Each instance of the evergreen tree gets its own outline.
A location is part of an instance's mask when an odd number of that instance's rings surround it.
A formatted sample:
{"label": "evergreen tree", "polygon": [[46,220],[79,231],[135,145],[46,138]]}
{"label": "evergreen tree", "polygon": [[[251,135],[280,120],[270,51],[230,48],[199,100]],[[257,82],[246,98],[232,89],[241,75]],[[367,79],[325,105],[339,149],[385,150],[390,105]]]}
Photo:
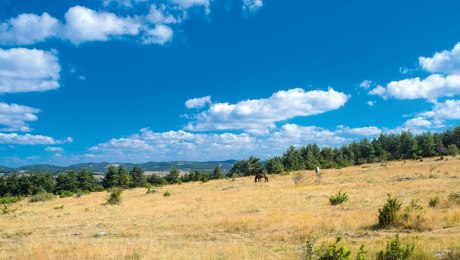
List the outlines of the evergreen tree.
{"label": "evergreen tree", "polygon": [[82,170],[78,173],[77,178],[79,184],[78,187],[79,190],[87,192],[91,191],[95,191],[96,189],[97,182],[92,173],[88,170]]}
{"label": "evergreen tree", "polygon": [[110,167],[109,165],[108,171],[103,180],[103,184],[104,188],[108,189],[109,188],[115,187],[119,185],[119,175],[115,167],[116,166],[111,165]]}
{"label": "evergreen tree", "polygon": [[64,191],[77,192],[79,185],[79,183],[77,179],[77,174],[73,171],[67,171],[69,172],[60,173],[56,179],[55,194],[60,194]]}
{"label": "evergreen tree", "polygon": [[416,140],[414,139],[413,135],[409,132],[402,132],[399,139],[400,139],[400,147],[399,149],[403,159],[412,159],[416,158],[418,149]]}
{"label": "evergreen tree", "polygon": [[118,171],[118,178],[119,176],[118,186],[124,188],[130,188],[132,184],[132,181],[131,176],[125,167],[126,166],[120,165]]}
{"label": "evergreen tree", "polygon": [[146,177],[145,177],[143,169],[138,166],[135,166],[130,173],[130,174],[132,181],[132,187],[144,187],[146,183]]}
{"label": "evergreen tree", "polygon": [[455,144],[451,144],[447,146],[449,147],[447,148],[449,155],[456,156],[459,154],[459,149]]}
{"label": "evergreen tree", "polygon": [[173,167],[169,173],[165,178],[168,183],[173,184],[180,183],[180,174],[178,170],[174,167]]}
{"label": "evergreen tree", "polygon": [[436,153],[436,147],[434,139],[431,133],[425,133],[423,134],[416,137],[421,156],[427,157],[434,156]]}
{"label": "evergreen tree", "polygon": [[265,163],[265,167],[268,173],[271,174],[279,174],[283,172],[284,172],[284,167],[282,163],[282,161],[280,157],[275,157],[271,159],[268,159]]}
{"label": "evergreen tree", "polygon": [[212,174],[212,179],[221,179],[222,177],[222,171],[220,166],[216,166],[213,171]]}
{"label": "evergreen tree", "polygon": [[288,171],[295,171],[299,170],[304,169],[302,157],[299,151],[294,146],[290,146],[290,147],[283,155],[283,162],[284,168]]}

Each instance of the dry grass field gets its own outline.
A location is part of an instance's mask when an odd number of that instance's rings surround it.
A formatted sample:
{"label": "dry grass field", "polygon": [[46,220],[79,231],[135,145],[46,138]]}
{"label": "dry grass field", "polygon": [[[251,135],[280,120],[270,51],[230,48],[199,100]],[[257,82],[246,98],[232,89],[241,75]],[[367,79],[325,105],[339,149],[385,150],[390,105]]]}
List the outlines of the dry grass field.
{"label": "dry grass field", "polygon": [[[384,166],[376,164],[337,169],[323,170],[322,184],[316,184],[313,171],[304,171],[305,181],[295,187],[291,175],[270,176],[270,182],[254,184],[253,178],[240,178],[160,187],[158,193],[147,194],[145,189],[127,190],[122,195],[122,204],[113,206],[103,205],[108,196],[107,192],[94,193],[77,198],[58,198],[47,202],[31,203],[26,200],[8,206],[16,212],[0,216],[0,259],[298,259],[302,257],[303,244],[312,236],[318,238],[316,245],[321,246],[334,240],[336,236],[342,234],[344,243],[354,254],[363,242],[369,251],[368,255],[372,260],[377,252],[383,249],[386,241],[399,232],[403,243],[415,243],[420,258],[435,258],[436,252],[460,248],[460,206],[447,203],[449,193],[460,192],[460,158],[449,157],[445,160],[426,159],[422,162],[416,161],[401,161],[391,162]],[[413,199],[423,205],[427,220],[422,231],[389,229],[378,230],[373,227],[378,221],[378,209],[386,202],[388,192],[398,197],[407,205]],[[340,191],[346,192],[350,199],[343,204],[331,207],[329,197]],[[429,198],[440,196],[441,202],[437,208],[428,207]],[[416,176],[416,180],[394,181],[395,177]],[[170,197],[162,196],[166,190],[172,192]]]}

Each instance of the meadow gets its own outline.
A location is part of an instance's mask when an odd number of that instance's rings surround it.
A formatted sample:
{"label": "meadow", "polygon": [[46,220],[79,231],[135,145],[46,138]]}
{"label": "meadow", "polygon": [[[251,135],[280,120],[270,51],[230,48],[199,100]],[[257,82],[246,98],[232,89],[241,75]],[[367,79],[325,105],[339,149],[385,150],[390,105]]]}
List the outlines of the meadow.
{"label": "meadow", "polygon": [[[8,205],[9,213],[0,214],[0,259],[300,259],[305,257],[305,243],[315,241],[316,249],[333,241],[338,236],[342,236],[344,245],[353,251],[353,257],[361,244],[365,244],[370,259],[374,259],[376,253],[384,248],[386,242],[398,233],[404,243],[416,245],[416,259],[435,259],[452,250],[460,250],[460,205],[449,202],[449,195],[460,191],[460,157],[447,157],[442,160],[435,158],[426,158],[422,161],[395,161],[384,164],[369,164],[339,169],[322,170],[322,183],[316,183],[314,171],[300,171],[304,178],[297,186],[293,181],[293,173],[286,175],[270,175],[268,183],[254,183],[253,177],[215,180],[157,187],[158,192],[146,194],[146,189],[140,188],[123,191],[121,205],[105,205],[108,196],[108,192],[96,192],[79,197],[59,198],[49,201],[32,203],[27,200]],[[413,200],[422,205],[425,219],[421,229],[397,228],[377,229],[378,211],[387,200],[387,193],[400,198],[404,207]],[[348,194],[348,201],[336,206],[330,204],[329,197],[340,192]],[[438,207],[429,207],[429,200],[437,195],[441,199]],[[172,196],[163,196],[167,190]],[[403,177],[416,177],[400,181]]]}

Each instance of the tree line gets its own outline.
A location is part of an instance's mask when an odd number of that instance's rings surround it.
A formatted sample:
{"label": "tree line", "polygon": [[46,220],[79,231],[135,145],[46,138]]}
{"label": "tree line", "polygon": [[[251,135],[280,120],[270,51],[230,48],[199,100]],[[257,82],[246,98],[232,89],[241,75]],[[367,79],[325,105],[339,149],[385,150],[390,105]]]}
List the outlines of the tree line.
{"label": "tree line", "polygon": [[367,163],[384,162],[391,160],[412,159],[418,159],[425,157],[452,155],[454,156],[459,154],[460,140],[460,125],[452,130],[447,130],[441,133],[435,133],[427,132],[415,135],[408,131],[404,131],[398,134],[393,133],[387,134],[381,134],[377,137],[371,140],[365,138],[340,147],[325,147],[321,148],[316,144],[311,144],[297,148],[292,146],[280,156],[273,157],[262,163],[260,159],[252,156],[247,159],[236,162],[233,167],[229,172],[227,176],[247,176],[262,173],[278,174],[278,173],[302,170],[311,170],[316,167],[327,168],[339,168]]}

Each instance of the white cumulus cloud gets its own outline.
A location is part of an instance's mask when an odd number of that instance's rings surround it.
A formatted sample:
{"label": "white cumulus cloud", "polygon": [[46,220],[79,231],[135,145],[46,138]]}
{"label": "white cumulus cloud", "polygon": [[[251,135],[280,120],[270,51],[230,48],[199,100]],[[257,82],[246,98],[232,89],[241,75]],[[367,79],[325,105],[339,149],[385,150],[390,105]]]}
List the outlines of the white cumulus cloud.
{"label": "white cumulus cloud", "polygon": [[211,97],[209,96],[204,96],[206,97],[196,98],[190,99],[185,102],[185,106],[189,109],[194,108],[202,108],[206,106],[206,105],[211,103]]}
{"label": "white cumulus cloud", "polygon": [[48,38],[56,36],[62,28],[58,20],[47,13],[43,13],[42,15],[28,14],[21,14],[14,18],[12,18],[5,22],[0,24],[0,41],[4,44],[32,44],[46,40]]}
{"label": "white cumulus cloud", "polygon": [[122,18],[112,13],[106,12],[97,12],[88,8],[80,6],[75,6],[70,8],[65,15],[66,22],[65,27],[65,38],[76,44],[87,41],[105,41],[112,37],[115,37],[125,35],[137,35],[139,32],[140,24],[135,19],[127,18]]}
{"label": "white cumulus cloud", "polygon": [[433,99],[446,96],[451,97],[460,94],[460,75],[449,75],[433,74],[424,79],[419,78],[419,77],[389,82],[386,87],[378,86],[368,93],[368,94],[381,96],[384,98],[409,99]]}
{"label": "white cumulus cloud", "polygon": [[344,105],[350,97],[345,94],[331,89],[327,91],[316,90],[312,91],[306,91],[299,88],[283,91],[278,91],[268,98],[264,99],[249,100],[241,101],[235,104],[223,103],[213,103],[209,109],[198,114],[196,120],[187,124],[186,129],[194,131],[240,129],[253,130],[259,130],[269,128],[274,128],[276,122],[284,121],[296,117],[314,115],[337,109]]}
{"label": "white cumulus cloud", "polygon": [[0,128],[0,131],[19,131],[26,132],[31,131],[30,126],[29,128],[28,122],[35,121],[39,118],[35,115],[40,112],[40,110],[32,107],[15,104],[11,104],[5,103],[0,102],[0,127],[2,124],[6,128]]}
{"label": "white cumulus cloud", "polygon": [[34,49],[16,48],[10,49],[0,49],[0,93],[30,92],[33,91],[44,91],[59,88],[59,75],[61,67],[59,65],[57,56],[52,52]]}
{"label": "white cumulus cloud", "polygon": [[449,50],[443,50],[445,51],[435,53],[432,57],[420,57],[419,60],[420,66],[425,70],[432,73],[458,74],[460,74],[460,43],[457,43],[452,50],[448,51]]}
{"label": "white cumulus cloud", "polygon": [[173,30],[169,26],[161,24],[158,24],[153,28],[146,31],[143,37],[143,43],[146,44],[150,44],[154,43],[157,44],[162,45],[172,40],[174,34]]}
{"label": "white cumulus cloud", "polygon": [[0,133],[0,144],[26,145],[50,145],[68,143],[70,139],[61,140],[57,140],[51,137],[41,135],[37,135],[25,134],[23,135],[15,133]]}

